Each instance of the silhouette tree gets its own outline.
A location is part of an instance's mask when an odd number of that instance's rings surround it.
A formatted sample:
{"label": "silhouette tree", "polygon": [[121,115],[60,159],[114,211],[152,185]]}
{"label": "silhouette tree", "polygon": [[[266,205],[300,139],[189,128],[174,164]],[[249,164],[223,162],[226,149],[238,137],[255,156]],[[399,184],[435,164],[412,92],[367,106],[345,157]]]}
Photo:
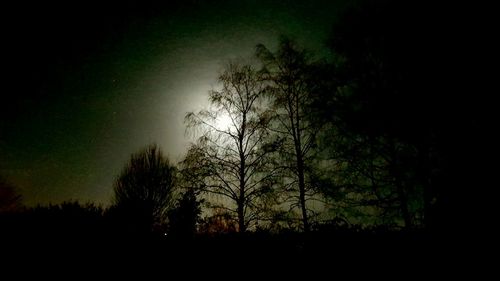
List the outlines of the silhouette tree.
{"label": "silhouette tree", "polygon": [[307,116],[311,100],[308,82],[310,64],[306,52],[298,47],[292,40],[283,37],[280,41],[279,50],[273,53],[260,43],[257,47],[257,54],[264,66],[262,70],[266,79],[270,82],[267,92],[272,98],[272,108],[274,112],[275,126],[270,126],[271,130],[279,135],[281,139],[281,146],[280,155],[287,164],[286,165],[293,178],[292,182],[288,184],[287,190],[292,191],[299,195],[294,196],[301,213],[304,231],[308,232],[310,228],[308,209],[306,203],[308,195],[312,190],[311,181],[307,180],[309,167],[318,128]]}
{"label": "silhouette tree", "polygon": [[352,135],[345,132],[341,135],[337,134],[334,140],[327,145],[330,157],[334,158],[335,176],[329,179],[331,183],[323,186],[325,192],[331,196],[341,196],[336,198],[347,204],[344,208],[344,213],[347,209],[368,211],[372,216],[376,215],[375,222],[384,224],[403,225],[407,227],[422,223],[422,191],[419,185],[415,184],[415,151],[413,147],[405,143],[381,137],[375,138],[357,134]]}
{"label": "silhouette tree", "polygon": [[15,186],[11,184],[1,177],[0,178],[0,213],[7,212],[9,212],[17,210],[21,207],[21,201],[22,197],[17,192]]}
{"label": "silhouette tree", "polygon": [[97,206],[92,203],[82,204],[77,201],[65,201],[58,205],[38,206],[27,210],[28,221],[31,225],[30,233],[39,235],[42,234],[53,236],[55,238],[59,238],[67,235],[69,240],[81,237],[97,237],[97,235],[102,235],[103,226],[102,222],[103,210],[100,206]]}
{"label": "silhouette tree", "polygon": [[[367,1],[350,10],[335,23],[329,45],[336,59],[329,71],[330,83],[325,83],[323,89],[316,92],[314,106],[316,114],[321,115],[320,122],[329,122],[334,129],[329,132],[337,137],[322,142],[331,147],[332,157],[343,163],[351,174],[351,187],[367,187],[370,194],[365,201],[389,211],[394,218],[402,217],[405,227],[412,227],[418,220],[430,225],[432,209],[442,201],[438,183],[444,170],[443,161],[444,132],[448,131],[449,116],[456,116],[452,110],[446,110],[451,99],[437,80],[444,76],[440,72],[441,64],[440,45],[435,44],[438,34],[433,23],[437,23],[431,12],[420,10],[427,7],[392,1],[377,3]],[[426,22],[421,21],[422,14],[428,15]]]}
{"label": "silhouette tree", "polygon": [[233,233],[237,231],[237,226],[235,222],[231,213],[226,210],[222,209],[214,209],[214,213],[207,217],[202,220],[200,226],[200,233],[207,234],[214,234],[216,235],[224,233]]}
{"label": "silhouette tree", "polygon": [[194,189],[190,189],[183,193],[181,197],[178,201],[176,207],[168,212],[169,226],[169,235],[178,238],[189,238],[193,237],[197,230],[197,225],[200,221],[201,207],[201,202],[197,200],[196,194]]}
{"label": "silhouette tree", "polygon": [[228,63],[218,80],[222,85],[221,90],[214,90],[209,93],[209,98],[211,105],[211,110],[203,110],[197,113],[188,113],[185,118],[189,128],[195,128],[201,130],[201,135],[195,145],[191,147],[186,158],[200,169],[196,172],[203,175],[201,187],[205,191],[213,195],[223,198],[224,202],[218,206],[237,216],[239,232],[245,232],[247,228],[259,218],[260,213],[259,204],[262,200],[263,196],[270,193],[275,170],[269,166],[269,150],[265,149],[264,141],[269,133],[266,129],[269,119],[269,114],[263,107],[263,93],[265,86],[259,73],[251,65],[240,65],[236,63]]}
{"label": "silhouette tree", "polygon": [[[28,208],[24,208],[15,212],[5,213],[0,213],[0,223],[2,230],[0,237],[9,237],[9,241],[16,241],[31,249],[39,247],[50,247],[52,251],[60,247],[65,250],[72,249],[72,251],[84,250],[86,247],[103,240],[106,234],[106,226],[103,219],[103,208],[90,203],[84,204],[75,201],[73,202],[63,202],[57,205],[39,206]],[[66,247],[71,244],[73,247]],[[1,245],[6,246],[10,247],[10,245]]]}
{"label": "silhouette tree", "polygon": [[130,160],[116,180],[114,186],[114,205],[112,209],[125,219],[132,231],[150,232],[165,225],[167,221],[167,214],[173,204],[174,200],[175,175],[176,169],[163,154],[157,145],[151,145],[141,151],[132,155]]}

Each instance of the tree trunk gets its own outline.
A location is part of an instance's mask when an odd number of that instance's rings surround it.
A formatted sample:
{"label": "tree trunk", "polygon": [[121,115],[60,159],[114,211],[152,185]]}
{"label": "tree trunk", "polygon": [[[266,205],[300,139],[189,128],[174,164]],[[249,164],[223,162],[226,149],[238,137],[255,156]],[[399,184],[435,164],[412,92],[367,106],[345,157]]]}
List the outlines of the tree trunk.
{"label": "tree trunk", "polygon": [[396,185],[398,197],[400,204],[400,210],[402,213],[403,219],[405,224],[405,228],[409,229],[410,228],[412,227],[412,222],[410,212],[408,206],[408,202],[407,197],[400,179],[396,179]]}
{"label": "tree trunk", "polygon": [[392,160],[389,167],[390,168],[390,172],[394,178],[394,182],[399,203],[399,207],[404,221],[404,226],[407,230],[412,227],[412,221],[410,212],[408,206],[408,198],[403,184],[402,173],[400,168],[401,162],[400,164],[399,156],[396,143],[394,139],[391,140],[392,152]]}
{"label": "tree trunk", "polygon": [[430,159],[430,150],[428,146],[424,144],[420,144],[417,148],[418,158],[417,176],[418,178],[417,180],[422,183],[423,189],[423,199],[424,203],[423,216],[423,223],[426,228],[430,228],[433,227],[433,221],[431,209],[431,204],[433,197],[432,174],[431,170],[432,170]]}
{"label": "tree trunk", "polygon": [[239,155],[240,159],[239,176],[239,190],[238,211],[237,209],[238,215],[238,228],[239,226],[238,232],[242,233],[246,231],[244,208],[246,203],[245,200],[245,169],[246,167],[244,149],[244,140],[246,125],[246,113],[243,114],[243,119],[241,127],[241,132],[239,136]]}
{"label": "tree trunk", "polygon": [[397,168],[393,167],[392,172],[395,179],[396,193],[397,191],[398,200],[400,204],[400,209],[405,224],[404,228],[408,229],[412,227],[412,222],[410,212],[408,208],[408,199],[406,193],[404,189],[403,183],[400,176],[400,173]]}
{"label": "tree trunk", "polygon": [[299,180],[299,197],[302,216],[302,218],[304,229],[305,232],[309,232],[310,230],[307,213],[305,195],[305,184],[304,167],[302,159],[297,159],[298,176]]}
{"label": "tree trunk", "polygon": [[244,212],[245,200],[245,183],[244,172],[245,166],[244,157],[243,155],[240,164],[240,178],[239,197],[237,209],[238,215],[238,222],[239,232],[244,232],[246,231],[245,220]]}
{"label": "tree trunk", "polygon": [[237,209],[238,215],[238,231],[241,233],[245,232],[246,230],[244,214],[244,207],[242,202],[240,200],[238,203],[238,211]]}
{"label": "tree trunk", "polygon": [[302,216],[303,228],[304,226],[304,232],[310,232],[310,226],[308,220],[307,210],[306,206],[305,189],[306,191],[305,184],[304,162],[303,158],[300,143],[300,138],[296,138],[295,146],[296,154],[297,168],[297,172],[299,184],[299,200]]}
{"label": "tree trunk", "polygon": [[305,192],[306,190],[305,185],[304,156],[302,150],[301,118],[299,114],[300,108],[299,97],[296,92],[294,97],[295,107],[295,116],[291,116],[291,121],[292,129],[294,133],[294,142],[296,155],[297,165],[297,172],[299,183],[299,200],[302,216],[303,226],[306,233],[310,231],[310,227],[308,219],[306,204]]}

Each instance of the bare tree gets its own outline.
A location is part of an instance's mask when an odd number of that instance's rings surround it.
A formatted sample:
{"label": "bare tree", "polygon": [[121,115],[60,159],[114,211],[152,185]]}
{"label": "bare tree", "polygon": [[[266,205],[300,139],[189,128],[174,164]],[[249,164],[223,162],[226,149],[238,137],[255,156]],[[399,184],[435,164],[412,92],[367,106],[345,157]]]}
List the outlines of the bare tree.
{"label": "bare tree", "polygon": [[119,210],[123,210],[132,217],[133,220],[150,231],[156,226],[165,224],[167,217],[167,213],[173,204],[175,179],[175,168],[163,154],[157,145],[151,145],[141,151],[132,155],[130,160],[116,180],[114,186],[114,204]]}
{"label": "bare tree", "polygon": [[203,190],[222,199],[218,207],[224,209],[237,217],[239,231],[244,232],[250,225],[258,220],[261,209],[259,205],[266,194],[271,191],[272,178],[275,174],[273,168],[268,166],[268,155],[269,151],[264,143],[268,133],[266,129],[269,113],[265,110],[262,94],[265,87],[260,75],[252,66],[229,63],[217,80],[222,84],[221,90],[214,90],[209,93],[210,109],[186,114],[186,122],[189,128],[197,128],[201,134],[196,143],[191,148],[186,159],[199,168],[197,174],[202,174],[202,185]]}
{"label": "bare tree", "polygon": [[308,192],[313,191],[307,181],[308,162],[311,157],[312,149],[315,143],[317,129],[307,118],[307,111],[310,100],[310,94],[308,90],[307,79],[308,59],[304,50],[299,49],[290,39],[282,38],[279,49],[275,54],[261,44],[257,46],[257,55],[263,63],[263,72],[271,83],[267,90],[273,101],[272,107],[275,113],[274,118],[276,125],[271,129],[283,138],[281,155],[288,164],[288,170],[292,173],[291,181],[285,190],[297,192],[291,197],[297,199],[294,205],[299,207],[301,212],[304,231],[310,231],[310,223],[308,217],[308,209],[306,205]]}

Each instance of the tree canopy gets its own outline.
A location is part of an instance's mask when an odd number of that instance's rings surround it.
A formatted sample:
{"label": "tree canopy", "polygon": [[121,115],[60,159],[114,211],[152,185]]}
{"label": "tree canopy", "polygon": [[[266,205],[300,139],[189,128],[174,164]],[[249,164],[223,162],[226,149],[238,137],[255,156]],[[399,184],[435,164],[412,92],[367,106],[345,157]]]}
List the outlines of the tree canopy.
{"label": "tree canopy", "polygon": [[115,181],[114,188],[114,206],[118,213],[122,213],[132,223],[138,223],[134,227],[138,227],[144,231],[151,231],[156,227],[163,227],[167,222],[167,213],[174,204],[174,200],[176,169],[164,155],[157,145],[151,145],[146,148],[132,155],[129,161]]}

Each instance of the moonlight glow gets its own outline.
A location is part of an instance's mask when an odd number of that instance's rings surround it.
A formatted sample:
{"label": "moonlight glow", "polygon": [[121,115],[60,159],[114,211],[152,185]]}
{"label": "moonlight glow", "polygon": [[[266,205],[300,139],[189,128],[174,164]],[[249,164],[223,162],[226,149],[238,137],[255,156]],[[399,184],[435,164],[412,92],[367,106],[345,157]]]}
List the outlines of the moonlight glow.
{"label": "moonlight glow", "polygon": [[[184,116],[186,112],[196,111],[206,106],[207,92],[217,86],[218,69],[228,60],[253,55],[256,44],[261,43],[274,49],[280,35],[293,35],[310,50],[324,50],[324,41],[330,30],[330,20],[341,5],[336,1],[267,1],[153,1],[108,1],[101,3],[76,0],[63,8],[55,3],[31,6],[12,3],[14,10],[6,20],[12,24],[7,35],[9,58],[5,63],[9,69],[8,87],[23,95],[10,95],[1,102],[7,106],[0,111],[0,174],[21,188],[24,204],[28,206],[61,202],[74,199],[107,205],[111,204],[112,182],[131,153],[150,143],[158,143],[175,163],[182,158],[191,140],[185,136]],[[235,130],[228,117],[224,116],[211,121],[218,128]],[[20,22],[16,15],[26,15]]]}
{"label": "moonlight glow", "polygon": [[225,113],[222,113],[217,116],[215,123],[216,128],[220,130],[226,130],[229,128],[233,127],[233,123],[229,115]]}

